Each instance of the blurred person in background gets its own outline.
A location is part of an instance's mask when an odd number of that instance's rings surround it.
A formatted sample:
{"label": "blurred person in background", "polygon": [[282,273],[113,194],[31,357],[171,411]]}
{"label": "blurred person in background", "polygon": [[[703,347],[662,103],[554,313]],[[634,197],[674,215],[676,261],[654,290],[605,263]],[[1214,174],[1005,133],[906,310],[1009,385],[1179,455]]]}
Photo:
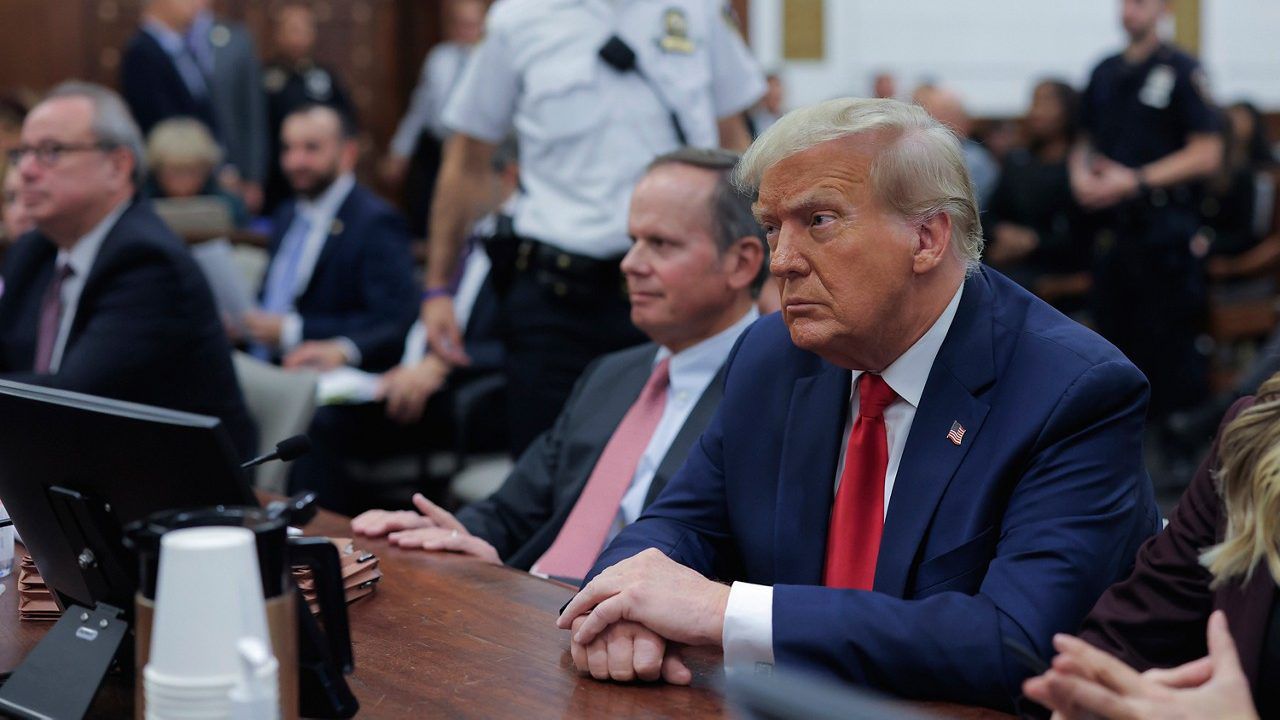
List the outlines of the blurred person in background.
{"label": "blurred person in background", "polygon": [[1280,261],[1280,220],[1277,215],[1277,161],[1271,150],[1264,117],[1252,103],[1238,102],[1224,109],[1223,135],[1225,147],[1223,166],[1207,181],[1200,209],[1204,223],[1199,234],[1205,244],[1197,249],[1208,253],[1207,269],[1211,278],[1216,281],[1256,278],[1274,270]]}
{"label": "blurred person in background", "polygon": [[764,96],[746,113],[745,117],[750,134],[753,139],[759,136],[781,117],[784,112],[785,89],[780,75],[776,70],[766,74],[766,90]]}
{"label": "blurred person in background", "polygon": [[318,34],[316,11],[308,3],[290,2],[279,7],[273,17],[273,44],[275,59],[263,70],[263,84],[267,94],[270,169],[265,190],[263,212],[272,214],[282,201],[291,196],[289,184],[280,166],[281,147],[280,140],[284,119],[297,109],[312,104],[328,105],[336,108],[346,117],[356,119],[355,108],[342,81],[333,71],[319,63],[315,57]]}
{"label": "blurred person in background", "polygon": [[149,171],[144,193],[153,198],[186,198],[204,196],[217,197],[225,203],[236,227],[242,227],[248,222],[248,211],[239,197],[226,190],[219,182],[216,171],[224,158],[221,149],[203,124],[193,118],[171,118],[156,125],[148,137],[147,148]]}
{"label": "blurred person in background", "polygon": [[1203,266],[1191,245],[1200,224],[1198,183],[1219,170],[1222,154],[1219,114],[1208,95],[1203,71],[1195,58],[1160,39],[1157,27],[1170,8],[1169,0],[1122,0],[1121,21],[1130,42],[1123,51],[1104,60],[1095,68],[1081,97],[1080,136],[1069,160],[1072,191],[1081,206],[1093,214],[1096,231],[1092,315],[1098,329],[1143,371],[1151,383],[1150,418],[1160,424],[1171,412],[1201,403],[1207,389],[1207,357],[1195,347],[1207,312]]}
{"label": "blurred person in background", "polygon": [[210,81],[210,92],[225,156],[219,179],[224,188],[237,194],[250,212],[255,214],[261,210],[264,184],[269,162],[270,133],[267,120],[266,97],[262,82],[262,71],[253,37],[244,26],[217,18],[213,13],[212,0],[198,0],[198,12],[187,33],[187,43],[201,70]]}
{"label": "blurred person in background", "polygon": [[980,143],[972,137],[972,119],[966,110],[960,95],[951,90],[930,84],[926,84],[918,88],[913,97],[914,102],[922,107],[937,120],[952,129],[960,139],[966,165],[973,183],[981,211],[985,210],[998,179],[1000,169],[991,153]]}
{"label": "blurred person in background", "polygon": [[139,28],[125,48],[120,65],[120,79],[122,94],[144,135],[162,120],[177,116],[193,117],[205,124],[216,137],[218,129],[213,103],[210,77],[201,66],[186,39],[199,10],[201,0],[144,0]]}
{"label": "blurred person in background", "polygon": [[1063,81],[1046,80],[1036,84],[1024,125],[1027,148],[1009,153],[983,219],[988,241],[984,261],[1068,314],[1084,310],[1090,281],[1090,235],[1083,226],[1084,216],[1071,194],[1067,158],[1075,138],[1079,94]]}
{"label": "blurred person in background", "polygon": [[381,169],[382,178],[393,188],[400,188],[403,205],[406,209],[410,232],[415,237],[425,236],[444,141],[450,133],[440,118],[449,94],[456,85],[474,46],[483,36],[486,7],[484,0],[451,0],[447,6],[447,21],[444,40],[432,48],[424,60],[418,82],[409,101],[409,106],[397,127]]}

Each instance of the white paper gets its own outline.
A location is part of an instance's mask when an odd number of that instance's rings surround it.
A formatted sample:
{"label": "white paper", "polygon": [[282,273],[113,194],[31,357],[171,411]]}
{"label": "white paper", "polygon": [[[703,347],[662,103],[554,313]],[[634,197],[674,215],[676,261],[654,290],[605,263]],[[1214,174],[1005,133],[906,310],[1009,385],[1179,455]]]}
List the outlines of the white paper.
{"label": "white paper", "polygon": [[203,271],[211,287],[220,313],[238,328],[244,331],[243,318],[245,312],[255,307],[254,296],[236,262],[231,244],[225,239],[217,239],[193,246],[191,252]]}

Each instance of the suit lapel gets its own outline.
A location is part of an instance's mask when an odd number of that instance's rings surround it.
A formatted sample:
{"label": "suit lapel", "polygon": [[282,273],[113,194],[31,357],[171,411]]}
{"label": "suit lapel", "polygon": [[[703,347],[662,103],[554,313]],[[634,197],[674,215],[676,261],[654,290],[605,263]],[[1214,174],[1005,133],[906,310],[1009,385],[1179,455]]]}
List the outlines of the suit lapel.
{"label": "suit lapel", "polygon": [[583,490],[610,439],[630,408],[639,396],[653,369],[652,361],[657,350],[655,345],[649,344],[644,352],[638,352],[635,361],[621,368],[609,378],[606,384],[609,391],[600,393],[598,397],[582,397],[583,402],[599,408],[599,412],[589,412],[584,416],[588,427],[582,428],[584,433],[596,429],[611,428],[607,433],[599,433],[599,442],[588,462],[583,464],[571,486],[565,487],[565,497],[570,500],[561,509],[566,517],[568,512]]}
{"label": "suit lapel", "polygon": [[800,378],[795,382],[788,414],[780,462],[775,524],[775,574],[774,582],[816,585],[822,582],[827,530],[833,497],[836,470],[850,395],[851,375],[849,371],[824,362],[816,375]]}
{"label": "suit lapel", "polygon": [[683,465],[692,447],[709,423],[717,408],[723,393],[724,367],[722,366],[700,397],[674,439],[660,464],[650,485],[645,501],[645,508],[653,502],[669,480]]}
{"label": "suit lapel", "polygon": [[343,201],[326,231],[324,241],[303,291],[298,297],[305,296],[314,285],[315,279],[319,277],[330,260],[338,250],[339,246],[347,240],[347,227],[351,214],[357,188],[354,186]]}
{"label": "suit lapel", "polygon": [[[903,452],[889,504],[878,557],[874,589],[899,598],[904,594],[912,565],[942,495],[982,428],[989,406],[975,396],[995,380],[990,290],[984,275],[980,271],[968,279],[954,319],[931,370]],[[964,429],[959,445],[947,436],[955,422]]]}

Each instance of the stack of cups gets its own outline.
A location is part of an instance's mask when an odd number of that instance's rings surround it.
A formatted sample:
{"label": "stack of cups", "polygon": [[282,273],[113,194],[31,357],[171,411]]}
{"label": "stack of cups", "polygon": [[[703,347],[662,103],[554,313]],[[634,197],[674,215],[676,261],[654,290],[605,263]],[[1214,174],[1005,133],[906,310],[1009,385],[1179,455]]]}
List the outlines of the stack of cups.
{"label": "stack of cups", "polygon": [[257,662],[258,672],[271,675],[268,681],[274,688],[277,663],[269,654],[270,644],[254,534],[244,527],[201,527],[171,531],[162,536],[149,660],[143,673],[147,720],[219,719],[232,717],[232,691],[245,675],[241,641],[247,639],[256,647],[267,648],[268,659]]}

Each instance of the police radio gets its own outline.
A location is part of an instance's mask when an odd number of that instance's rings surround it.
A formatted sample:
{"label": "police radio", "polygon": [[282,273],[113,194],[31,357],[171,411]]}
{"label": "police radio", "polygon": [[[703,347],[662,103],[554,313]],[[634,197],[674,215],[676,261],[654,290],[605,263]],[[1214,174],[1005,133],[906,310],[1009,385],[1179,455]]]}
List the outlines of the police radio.
{"label": "police radio", "polygon": [[616,35],[612,35],[599,50],[598,55],[607,64],[619,73],[635,72],[650,88],[659,102],[668,112],[678,143],[682,146],[688,146],[687,137],[680,122],[677,112],[667,101],[663,92],[642,70],[638,65],[635,51],[623,40]]}

